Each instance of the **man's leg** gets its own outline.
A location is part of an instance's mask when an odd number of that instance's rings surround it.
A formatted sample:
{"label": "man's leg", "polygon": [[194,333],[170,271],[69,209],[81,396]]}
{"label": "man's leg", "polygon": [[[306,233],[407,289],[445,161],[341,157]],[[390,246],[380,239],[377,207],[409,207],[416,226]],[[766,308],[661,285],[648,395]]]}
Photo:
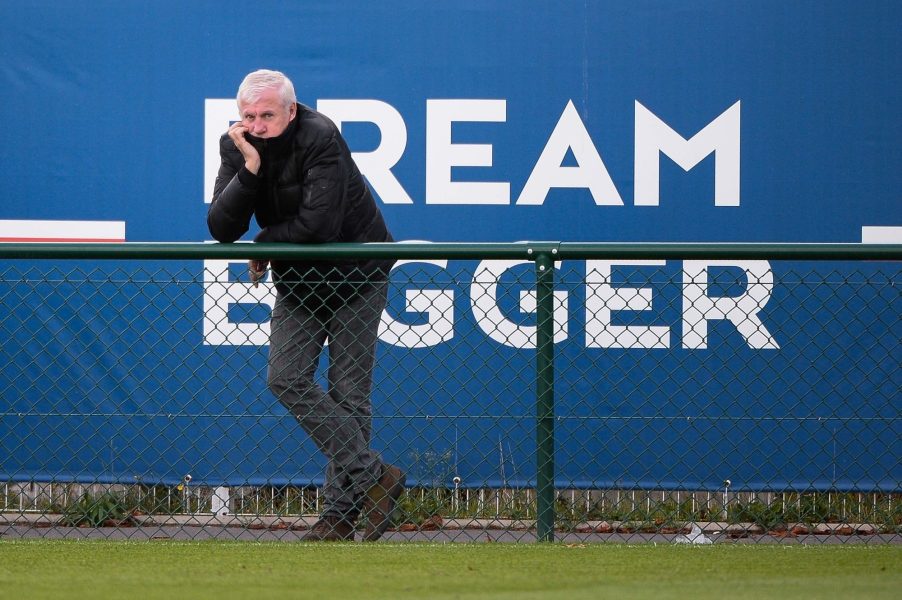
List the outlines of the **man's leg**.
{"label": "man's leg", "polygon": [[368,448],[355,415],[351,414],[346,407],[335,402],[313,379],[327,333],[325,322],[327,316],[317,314],[296,301],[278,296],[271,323],[270,355],[267,380],[270,388],[277,398],[296,418],[329,462],[324,490],[324,503],[323,516],[335,520],[353,522],[358,510],[353,492],[343,481],[347,472],[363,461],[378,463],[378,457],[359,451],[360,447]]}
{"label": "man's leg", "polygon": [[333,402],[347,414],[357,434],[352,439],[353,445],[348,449],[358,457],[346,465],[343,472],[339,474],[343,485],[353,489],[358,497],[379,479],[381,462],[377,453],[370,448],[372,412],[371,398],[372,380],[378,331],[381,315],[386,303],[386,283],[368,284],[362,293],[356,293],[336,306],[333,316],[328,325],[329,379],[329,394]]}
{"label": "man's leg", "polygon": [[329,376],[330,394],[335,402],[353,416],[361,434],[359,438],[364,444],[357,449],[362,458],[344,473],[348,479],[342,483],[352,488],[366,511],[367,524],[366,539],[378,539],[388,525],[390,514],[404,486],[404,474],[395,467],[383,464],[369,447],[371,435],[372,407],[371,400],[372,380],[378,331],[382,313],[386,303],[387,282],[368,283],[338,307],[329,325],[329,349],[330,363]]}

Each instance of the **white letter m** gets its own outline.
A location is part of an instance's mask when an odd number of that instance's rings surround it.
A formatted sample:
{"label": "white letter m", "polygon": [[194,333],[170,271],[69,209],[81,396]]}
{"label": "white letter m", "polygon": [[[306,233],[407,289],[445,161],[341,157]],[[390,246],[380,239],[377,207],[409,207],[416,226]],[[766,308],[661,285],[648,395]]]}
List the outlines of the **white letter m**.
{"label": "white letter m", "polygon": [[711,153],[715,152],[715,173],[714,206],[740,206],[740,100],[730,107],[690,139],[686,140],[640,103],[635,101],[635,162],[634,166],[635,186],[634,204],[638,206],[659,206],[659,154],[663,152],[687,172]]}

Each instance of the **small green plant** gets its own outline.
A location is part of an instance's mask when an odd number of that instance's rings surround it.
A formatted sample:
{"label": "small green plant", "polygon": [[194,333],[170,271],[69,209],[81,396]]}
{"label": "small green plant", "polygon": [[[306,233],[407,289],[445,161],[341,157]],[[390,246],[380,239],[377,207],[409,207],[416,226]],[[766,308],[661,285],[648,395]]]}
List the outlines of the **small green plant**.
{"label": "small green plant", "polygon": [[528,519],[536,514],[536,502],[535,497],[530,497],[528,491],[517,489],[511,491],[509,498],[505,499],[505,495],[502,490],[502,504],[501,502],[502,511],[507,518],[516,519]]}
{"label": "small green plant", "polygon": [[740,523],[753,523],[758,525],[766,530],[771,530],[787,523],[787,515],[780,507],[774,504],[767,505],[756,499],[744,504],[735,504],[730,506],[728,512],[728,522],[733,524]]}
{"label": "small green plant", "polygon": [[417,524],[422,523],[437,515],[442,516],[449,514],[451,510],[450,495],[449,491],[443,488],[414,488],[408,490],[400,499],[398,505],[398,511],[400,522]]}
{"label": "small green plant", "polygon": [[881,533],[898,534],[902,533],[902,505],[897,503],[891,510],[886,510],[883,514],[883,520],[880,526]]}
{"label": "small green plant", "polygon": [[77,527],[98,527],[104,525],[121,525],[131,520],[131,513],[126,505],[124,496],[110,492],[107,492],[96,498],[85,492],[78,500],[67,507],[61,520],[62,525]]}
{"label": "small green plant", "polygon": [[554,509],[555,521],[555,525],[556,529],[564,531],[573,531],[580,520],[582,516],[576,509],[573,503],[562,495],[558,495],[556,500]]}
{"label": "small green plant", "polygon": [[454,475],[454,468],[452,463],[453,455],[450,450],[441,451],[427,450],[423,452],[414,449],[410,454],[411,472],[418,481],[428,482],[432,488],[442,488],[451,482]]}
{"label": "small green plant", "polygon": [[667,499],[652,506],[649,516],[655,527],[656,532],[664,529],[671,530],[680,529],[683,525],[684,521],[691,520],[691,514],[684,514],[682,506],[677,504],[675,500],[671,499]]}
{"label": "small green plant", "polygon": [[587,514],[587,520],[594,520],[619,521],[623,520],[627,513],[624,502],[606,503],[601,500],[595,501]]}

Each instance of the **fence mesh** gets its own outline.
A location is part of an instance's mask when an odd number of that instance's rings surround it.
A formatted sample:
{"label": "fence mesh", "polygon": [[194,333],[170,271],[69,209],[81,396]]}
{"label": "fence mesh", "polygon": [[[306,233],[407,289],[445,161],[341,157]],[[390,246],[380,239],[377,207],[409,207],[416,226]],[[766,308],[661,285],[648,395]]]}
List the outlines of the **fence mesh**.
{"label": "fence mesh", "polygon": [[[552,538],[561,540],[707,542],[727,540],[902,541],[902,478],[900,428],[902,305],[900,262],[761,260],[607,260],[572,258],[555,263],[551,329],[553,369],[553,465],[539,465],[541,439],[537,438],[539,326],[536,263],[525,260],[404,260],[393,269],[379,332],[372,395],[372,447],[407,473],[406,485],[385,538],[526,541],[542,539],[542,468],[550,467]],[[245,260],[63,260],[19,259],[0,261],[0,395],[0,533],[8,536],[215,537],[300,539],[323,511],[325,458],[267,387],[267,356],[275,292],[269,280],[255,288],[247,281]],[[328,389],[328,345],[315,378]]]}

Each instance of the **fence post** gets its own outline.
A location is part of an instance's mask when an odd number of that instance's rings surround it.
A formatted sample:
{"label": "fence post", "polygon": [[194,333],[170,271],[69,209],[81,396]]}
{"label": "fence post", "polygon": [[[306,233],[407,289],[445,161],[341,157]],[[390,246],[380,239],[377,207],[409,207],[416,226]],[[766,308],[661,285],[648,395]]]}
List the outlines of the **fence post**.
{"label": "fence post", "polygon": [[535,257],[537,280],[537,312],[536,367],[537,383],[536,387],[537,473],[537,541],[554,541],[554,507],[555,501],[554,478],[554,305],[553,297],[554,287],[554,262],[551,252],[538,252]]}

